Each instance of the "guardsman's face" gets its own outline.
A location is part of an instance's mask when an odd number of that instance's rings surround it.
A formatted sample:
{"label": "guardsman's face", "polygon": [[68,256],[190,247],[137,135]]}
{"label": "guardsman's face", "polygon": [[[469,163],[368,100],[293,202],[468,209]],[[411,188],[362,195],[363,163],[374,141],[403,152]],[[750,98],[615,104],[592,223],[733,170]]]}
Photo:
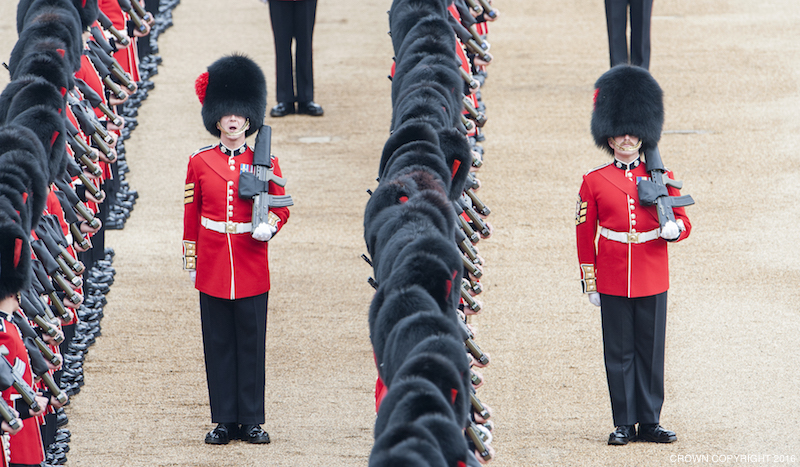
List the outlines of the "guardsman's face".
{"label": "guardsman's face", "polygon": [[241,130],[245,124],[246,118],[241,116],[235,115],[225,115],[220,119],[219,124],[219,128],[223,130],[228,133],[235,133]]}
{"label": "guardsman's face", "polygon": [[612,144],[612,147],[616,146],[622,150],[626,150],[631,151],[633,148],[637,148],[639,142],[639,138],[637,136],[627,135],[617,136],[612,138],[616,144]]}

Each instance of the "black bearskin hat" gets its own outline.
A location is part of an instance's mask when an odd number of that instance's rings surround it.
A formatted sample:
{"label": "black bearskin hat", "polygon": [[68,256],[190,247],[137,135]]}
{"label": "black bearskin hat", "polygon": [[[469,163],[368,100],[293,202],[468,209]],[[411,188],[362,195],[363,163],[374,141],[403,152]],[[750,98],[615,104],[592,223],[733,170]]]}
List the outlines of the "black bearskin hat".
{"label": "black bearskin hat", "polygon": [[28,236],[21,224],[21,219],[10,202],[5,197],[0,197],[0,298],[4,298],[25,288],[29,285],[31,268],[30,263],[31,257]]}
{"label": "black bearskin hat", "polygon": [[19,64],[26,60],[26,56],[35,51],[49,50],[51,46],[42,44],[43,39],[58,39],[65,44],[63,55],[72,67],[68,73],[72,74],[80,69],[83,44],[81,36],[80,19],[77,13],[71,5],[66,4],[66,8],[51,7],[43,4],[39,11],[29,10],[28,15],[38,14],[29,20],[19,34],[19,38],[11,53],[8,65],[12,77],[16,75],[15,71]]}
{"label": "black bearskin hat", "polygon": [[97,21],[99,14],[98,0],[72,0],[73,4],[78,11],[81,21],[82,30],[85,30]]}
{"label": "black bearskin hat", "polygon": [[642,142],[642,150],[646,154],[648,150],[656,147],[660,139],[664,120],[663,93],[661,88],[649,72],[643,68],[629,65],[619,65],[612,68],[601,76],[595,84],[595,103],[591,121],[591,132],[597,145],[613,154],[607,139],[627,134],[637,136]]}
{"label": "black bearskin hat", "polygon": [[266,109],[266,100],[267,96],[266,81],[262,69],[251,59],[243,55],[234,54],[219,59],[210,65],[207,72],[200,75],[195,82],[195,91],[202,105],[202,116],[205,127],[213,136],[220,137],[220,131],[216,125],[224,115],[237,115],[250,119],[250,127],[244,135],[250,136],[262,126]]}

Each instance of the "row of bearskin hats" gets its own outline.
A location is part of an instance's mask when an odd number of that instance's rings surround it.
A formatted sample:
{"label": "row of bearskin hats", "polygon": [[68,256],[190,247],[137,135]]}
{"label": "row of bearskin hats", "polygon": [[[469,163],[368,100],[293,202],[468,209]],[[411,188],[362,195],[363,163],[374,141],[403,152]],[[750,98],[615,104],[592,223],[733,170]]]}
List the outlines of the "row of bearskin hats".
{"label": "row of bearskin hats", "polygon": [[[137,45],[116,29],[95,0],[20,0],[17,5],[17,39],[6,65],[12,81],[0,92],[0,297],[18,293],[21,309],[11,316],[24,341],[34,382],[29,389],[23,381],[14,383],[18,395],[30,405],[34,389],[59,402],[48,405],[42,424],[25,422],[21,432],[4,441],[4,460],[27,465],[44,460],[43,465],[64,464],[71,434],[63,426],[68,422],[64,407],[83,385],[83,355],[99,333],[106,292],[113,281],[112,250],[103,248],[101,227],[108,230],[110,217],[83,203],[90,201],[97,205],[107,199],[101,184],[113,169],[115,203],[106,203],[109,209],[129,210],[135,195],[126,189],[123,196],[124,171],[121,164],[104,166],[94,161],[123,161],[124,147],[122,142],[136,125],[135,117],[124,120],[106,105],[101,94],[112,95],[129,104],[141,101],[149,86],[143,79],[137,85],[113,56],[118,46]],[[101,112],[119,128],[119,140],[107,131]],[[95,232],[93,245],[80,229],[85,222]],[[71,243],[77,251],[87,252],[78,259],[74,258]],[[14,425],[13,412],[3,412],[8,422]],[[0,389],[6,389],[11,383],[4,377]],[[45,332],[56,341],[47,344]],[[60,318],[62,326],[53,324]],[[125,105],[117,108],[125,113]]]}
{"label": "row of bearskin hats", "polygon": [[38,224],[51,183],[66,171],[68,160],[66,154],[64,112],[67,90],[74,86],[72,76],[80,67],[82,49],[81,32],[96,20],[99,12],[96,0],[21,0],[18,6],[17,23],[19,38],[11,53],[8,65],[11,81],[0,96],[0,296],[14,293],[28,286],[31,272],[29,235]]}
{"label": "row of bearskin hats", "polygon": [[462,117],[466,84],[455,52],[457,43],[449,7],[454,0],[394,0],[389,12],[390,32],[395,54],[394,74],[392,78],[392,113],[391,133],[383,148],[378,171],[379,183],[365,206],[364,234],[376,292],[369,308],[369,328],[380,384],[387,388],[379,397],[379,404],[369,465],[462,466],[477,464],[464,431],[471,425],[471,404],[474,394],[466,345],[470,333],[458,311],[462,295],[463,255],[457,244],[459,225],[457,206],[465,191],[474,156]]}

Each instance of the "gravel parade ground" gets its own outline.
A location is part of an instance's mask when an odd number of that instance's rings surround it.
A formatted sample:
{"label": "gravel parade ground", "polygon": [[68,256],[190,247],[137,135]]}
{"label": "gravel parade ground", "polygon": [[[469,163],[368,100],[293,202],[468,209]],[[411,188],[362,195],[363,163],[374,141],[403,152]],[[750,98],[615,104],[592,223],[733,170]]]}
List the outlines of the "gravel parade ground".
{"label": "gravel parade ground", "polygon": [[[655,0],[653,17],[651,71],[664,90],[666,117],[660,148],[664,161],[697,202],[686,210],[694,226],[690,239],[672,246],[663,426],[678,433],[677,443],[606,446],[613,425],[603,363],[600,313],[580,292],[573,212],[583,173],[609,160],[594,144],[589,129],[594,81],[609,68],[603,0],[494,0],[502,16],[489,29],[493,60],[482,96],[487,108],[480,197],[490,207],[494,236],[477,244],[486,262],[482,312],[470,320],[478,327],[477,343],[493,357],[478,396],[493,409],[495,467],[564,465],[627,466],[800,464],[800,154],[800,9],[796,0]],[[198,295],[181,263],[182,197],[188,156],[214,141],[202,124],[193,80],[214,60],[233,51],[244,52],[261,65],[268,80],[268,108],[275,104],[274,55],[268,8],[259,1],[183,0],[173,12],[174,25],[158,38],[163,61],[127,146],[130,186],[141,194],[124,229],[107,234],[117,273],[104,313],[102,335],[86,354],[84,387],[66,409],[72,438],[67,466],[366,466],[372,443],[375,371],[367,324],[371,269],[363,260],[363,211],[375,179],[391,116],[389,72],[393,56],[388,23],[389,0],[319,0],[314,40],[315,100],[326,109],[322,118],[294,115],[265,121],[273,127],[272,152],[278,157],[295,203],[286,226],[270,244],[271,280],[267,341],[267,423],[271,445],[204,445],[204,435],[211,428],[202,352]],[[0,2],[0,60],[6,61],[16,39],[14,0]],[[0,89],[8,83],[8,73],[0,73]]]}

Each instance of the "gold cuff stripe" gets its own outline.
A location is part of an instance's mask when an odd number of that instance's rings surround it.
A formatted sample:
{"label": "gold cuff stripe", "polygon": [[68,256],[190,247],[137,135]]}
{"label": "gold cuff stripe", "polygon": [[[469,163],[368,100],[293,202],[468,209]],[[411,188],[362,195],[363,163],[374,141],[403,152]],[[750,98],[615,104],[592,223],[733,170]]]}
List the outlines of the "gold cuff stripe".
{"label": "gold cuff stripe", "polygon": [[193,196],[189,196],[191,197],[186,197],[184,200],[184,204],[188,204],[193,202]]}
{"label": "gold cuff stripe", "polygon": [[183,270],[192,270],[196,269],[196,242],[184,240],[183,243],[183,249],[184,253],[183,260]]}
{"label": "gold cuff stripe", "polygon": [[193,190],[195,186],[195,184],[194,183],[189,183],[185,185],[185,190]]}
{"label": "gold cuff stripe", "polygon": [[194,192],[194,190],[193,189],[189,189],[185,191],[185,197],[192,196],[193,196]]}
{"label": "gold cuff stripe", "polygon": [[582,272],[582,287],[584,293],[597,292],[595,269],[594,265],[588,264],[582,264],[580,265]]}
{"label": "gold cuff stripe", "polygon": [[268,219],[268,223],[270,226],[277,227],[278,223],[280,222],[280,218],[275,214],[273,212],[269,212]]}

